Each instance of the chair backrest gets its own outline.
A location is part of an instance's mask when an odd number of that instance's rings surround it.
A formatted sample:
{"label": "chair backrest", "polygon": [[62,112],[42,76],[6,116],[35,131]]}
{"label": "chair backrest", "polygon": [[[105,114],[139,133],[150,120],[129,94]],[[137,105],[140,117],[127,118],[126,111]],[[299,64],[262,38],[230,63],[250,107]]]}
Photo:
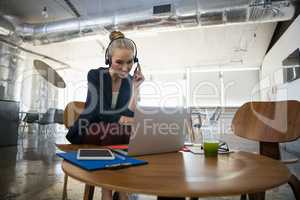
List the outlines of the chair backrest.
{"label": "chair backrest", "polygon": [[54,120],[55,108],[49,108],[46,112],[46,113],[41,114],[41,117],[38,122],[40,124],[49,124],[54,123]]}
{"label": "chair backrest", "polygon": [[63,114],[64,116],[64,110],[60,109],[56,109],[55,111],[54,118],[54,123],[63,124],[64,124],[64,119]]}
{"label": "chair backrest", "polygon": [[211,123],[216,123],[219,119],[221,115],[222,111],[222,108],[220,107],[216,107],[215,111],[214,112],[210,118],[209,119],[210,123],[213,124]]}
{"label": "chair backrest", "polygon": [[286,142],[295,140],[300,137],[300,102],[291,100],[287,101],[267,102],[249,102],[241,106],[236,113],[233,119],[232,124],[232,129],[235,135],[252,140],[263,142],[274,143]]}
{"label": "chair backrest", "polygon": [[80,114],[84,111],[85,107],[85,102],[74,101],[69,103],[68,103],[66,107],[65,106],[64,115],[64,124],[66,128],[70,128],[78,118]]}
{"label": "chair backrest", "polygon": [[23,121],[27,123],[34,123],[38,122],[39,118],[39,113],[26,113],[25,117],[24,117]]}

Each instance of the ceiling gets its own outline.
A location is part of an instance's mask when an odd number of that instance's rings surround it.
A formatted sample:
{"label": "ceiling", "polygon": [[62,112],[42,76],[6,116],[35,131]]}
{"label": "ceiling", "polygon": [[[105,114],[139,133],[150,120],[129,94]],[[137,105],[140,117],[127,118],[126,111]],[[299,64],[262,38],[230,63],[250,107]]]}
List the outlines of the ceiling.
{"label": "ceiling", "polygon": [[[271,23],[259,23],[230,25],[213,27],[198,27],[190,29],[180,30],[173,30],[160,32],[155,30],[147,31],[126,33],[128,37],[132,38],[137,44],[139,51],[139,58],[145,70],[182,69],[188,67],[197,68],[201,67],[214,66],[260,67],[277,23]],[[50,56],[71,65],[73,69],[81,71],[87,71],[91,68],[103,66],[104,62],[104,49],[108,42],[107,35],[95,35],[97,36],[75,39],[61,43],[57,43],[41,46],[32,46],[29,44],[24,44],[29,48],[40,53]],[[15,16],[25,23],[41,23],[72,18],[76,17],[64,0],[0,0],[0,13]],[[167,3],[180,4],[180,8],[194,6],[196,0],[121,0],[70,0],[83,18],[95,14],[99,15],[112,12],[115,13],[123,9],[133,9],[149,7],[150,9],[154,5]],[[252,0],[198,0],[198,6],[200,10],[212,10],[224,7],[229,5],[236,6],[250,2]],[[42,15],[42,10],[46,5],[48,16],[47,18]]]}
{"label": "ceiling", "polygon": [[[4,14],[16,16],[24,22],[27,23],[41,23],[72,18],[76,17],[76,16],[69,7],[64,0],[0,0],[0,12]],[[195,2],[194,0],[184,0],[186,1],[178,0],[121,0],[69,0],[74,6],[78,11],[81,16],[84,17],[96,14],[100,15],[106,13],[116,13],[124,9],[152,8],[153,5],[167,4],[170,3],[177,5],[183,5],[187,7],[190,6],[194,6]],[[198,0],[199,4],[197,5],[200,10],[209,10],[221,8],[229,5],[236,6],[250,3],[250,0]],[[48,18],[45,18],[42,14],[43,7],[47,7]]]}
{"label": "ceiling", "polygon": [[[245,24],[204,28],[158,32],[130,32],[124,33],[136,42],[138,49],[138,56],[141,64],[145,70],[154,70],[185,69],[186,67],[197,68],[226,66],[245,67],[254,67],[259,68],[261,64],[273,33],[276,23],[263,23],[259,24]],[[81,71],[87,71],[92,68],[104,67],[104,52],[103,47],[106,47],[108,41],[106,36],[90,36],[92,37],[80,38],[61,43],[56,43],[40,46],[27,46],[33,50],[56,58],[71,65],[73,69]]]}
{"label": "ceiling", "polygon": [[[73,13],[72,12],[63,1],[59,0],[60,1],[52,0],[54,1],[44,0],[28,0],[24,1],[20,0],[1,0],[0,3],[0,12],[7,15],[11,15],[16,17],[26,23],[38,23],[56,20],[60,20],[74,17]],[[47,6],[49,16],[50,17],[46,18],[42,15],[42,9],[43,11],[44,6]]]}

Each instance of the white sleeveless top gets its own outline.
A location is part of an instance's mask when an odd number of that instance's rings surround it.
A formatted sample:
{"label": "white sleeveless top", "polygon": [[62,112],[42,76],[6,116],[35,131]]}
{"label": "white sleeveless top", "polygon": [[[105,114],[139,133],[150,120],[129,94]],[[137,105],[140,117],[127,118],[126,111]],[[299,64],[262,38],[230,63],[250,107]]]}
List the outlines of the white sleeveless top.
{"label": "white sleeveless top", "polygon": [[114,109],[116,108],[117,101],[119,92],[112,92],[112,97],[111,108]]}

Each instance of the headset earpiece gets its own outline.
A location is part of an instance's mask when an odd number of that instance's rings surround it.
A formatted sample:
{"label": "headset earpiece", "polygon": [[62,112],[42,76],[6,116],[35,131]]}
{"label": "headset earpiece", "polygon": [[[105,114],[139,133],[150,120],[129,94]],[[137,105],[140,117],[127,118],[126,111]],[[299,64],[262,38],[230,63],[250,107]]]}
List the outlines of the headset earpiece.
{"label": "headset earpiece", "polygon": [[111,43],[115,40],[110,41],[110,42],[107,47],[105,53],[105,64],[110,66],[111,64],[110,60],[111,60],[109,57],[108,53]]}
{"label": "headset earpiece", "polygon": [[112,64],[111,57],[110,59],[108,55],[105,59],[105,64],[110,66]]}
{"label": "headset earpiece", "polygon": [[105,64],[108,65],[110,64],[108,59],[106,57],[105,59]]}

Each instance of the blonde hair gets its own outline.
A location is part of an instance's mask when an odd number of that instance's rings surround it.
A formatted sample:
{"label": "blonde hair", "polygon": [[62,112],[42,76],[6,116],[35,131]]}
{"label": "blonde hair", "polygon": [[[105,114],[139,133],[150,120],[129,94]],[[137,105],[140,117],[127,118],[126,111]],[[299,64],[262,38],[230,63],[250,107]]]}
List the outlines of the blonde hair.
{"label": "blonde hair", "polygon": [[113,51],[118,48],[121,49],[128,49],[132,51],[134,56],[136,51],[135,46],[131,40],[127,38],[125,38],[125,36],[122,32],[118,31],[114,31],[109,34],[110,41],[111,41],[109,46],[108,47],[108,54],[107,52],[108,59],[111,59]]}

